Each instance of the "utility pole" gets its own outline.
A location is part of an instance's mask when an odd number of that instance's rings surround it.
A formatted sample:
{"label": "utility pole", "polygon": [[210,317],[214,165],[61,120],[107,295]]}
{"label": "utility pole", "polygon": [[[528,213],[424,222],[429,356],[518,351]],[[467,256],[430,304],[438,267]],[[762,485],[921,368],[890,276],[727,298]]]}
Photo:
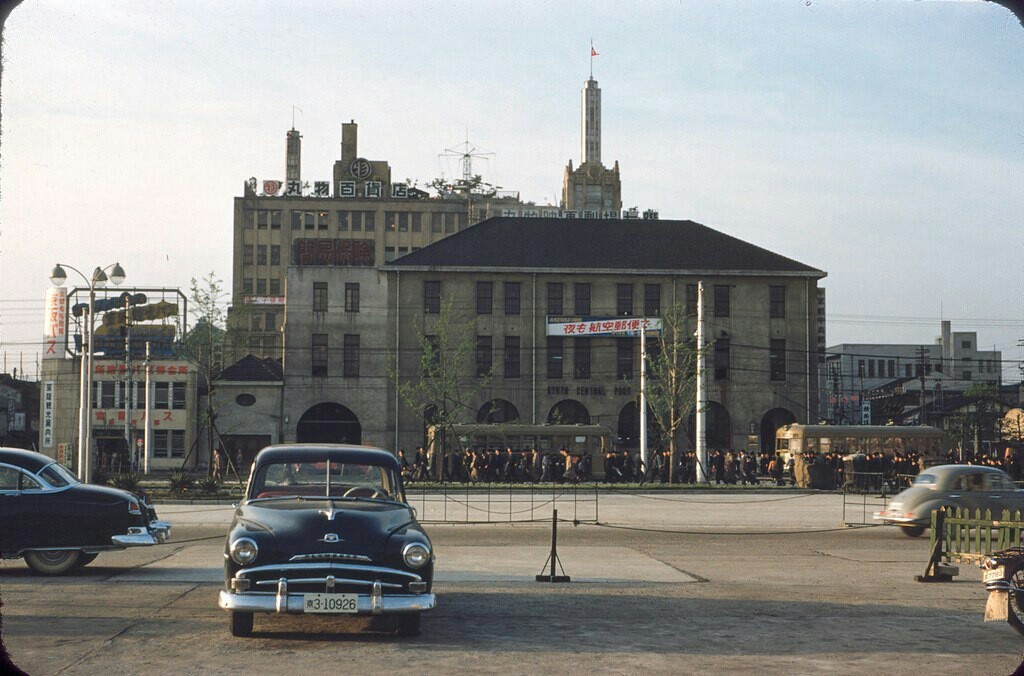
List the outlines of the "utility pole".
{"label": "utility pole", "polygon": [[928,348],[920,345],[916,350],[918,362],[917,366],[920,381],[919,402],[919,424],[923,425],[927,424],[925,413],[925,378],[927,359],[929,352]]}
{"label": "utility pole", "polygon": [[132,472],[136,472],[138,468],[137,458],[132,444],[131,423],[131,418],[133,403],[131,364],[131,296],[125,295],[125,373],[124,396],[124,434],[128,462]]}
{"label": "utility pole", "polygon": [[704,286],[702,280],[698,284],[697,330],[696,334],[697,342],[696,399],[696,412],[695,433],[697,468],[697,483],[704,483],[709,480],[707,464],[708,460],[706,430],[706,415],[707,385],[704,358],[705,352]]}

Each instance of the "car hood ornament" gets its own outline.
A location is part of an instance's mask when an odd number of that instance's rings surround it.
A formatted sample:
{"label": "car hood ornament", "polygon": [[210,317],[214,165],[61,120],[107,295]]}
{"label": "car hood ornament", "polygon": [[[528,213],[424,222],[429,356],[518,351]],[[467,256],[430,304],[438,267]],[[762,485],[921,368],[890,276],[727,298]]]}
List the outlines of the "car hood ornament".
{"label": "car hood ornament", "polygon": [[339,512],[339,510],[336,510],[333,505],[328,509],[324,509],[318,510],[318,513],[326,517],[328,521],[333,521]]}
{"label": "car hood ornament", "polygon": [[323,538],[319,539],[318,542],[331,543],[336,543],[342,541],[339,535],[335,533],[326,533]]}

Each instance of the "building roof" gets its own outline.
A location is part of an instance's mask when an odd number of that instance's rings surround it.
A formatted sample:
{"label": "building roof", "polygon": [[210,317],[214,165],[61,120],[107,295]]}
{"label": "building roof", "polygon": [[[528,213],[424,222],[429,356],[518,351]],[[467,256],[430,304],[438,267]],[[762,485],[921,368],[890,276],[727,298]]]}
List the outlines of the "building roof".
{"label": "building roof", "polygon": [[283,371],[281,363],[271,358],[262,359],[250,354],[224,369],[218,376],[216,380],[227,381],[254,382],[283,381]]}
{"label": "building roof", "polygon": [[488,219],[392,262],[389,267],[403,268],[444,267],[540,269],[704,271],[750,273],[787,273],[824,278],[825,272],[746,242],[693,221],[662,220],[565,219],[517,217],[497,217]]}

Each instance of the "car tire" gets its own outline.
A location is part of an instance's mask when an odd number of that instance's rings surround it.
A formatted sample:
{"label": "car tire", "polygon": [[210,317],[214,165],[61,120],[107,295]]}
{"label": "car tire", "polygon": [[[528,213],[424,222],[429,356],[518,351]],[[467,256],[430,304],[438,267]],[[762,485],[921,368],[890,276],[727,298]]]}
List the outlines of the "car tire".
{"label": "car tire", "polygon": [[98,553],[86,553],[82,552],[80,557],[76,565],[78,569],[86,566],[92,562],[98,557]]}
{"label": "car tire", "polygon": [[26,563],[33,571],[42,575],[53,576],[63,575],[75,569],[79,564],[83,552],[76,550],[34,550],[26,552],[24,556]]}
{"label": "car tire", "polygon": [[231,634],[236,637],[246,637],[250,636],[253,630],[254,622],[254,613],[250,612],[243,612],[233,611],[229,613]]}
{"label": "car tire", "polygon": [[926,528],[925,526],[917,525],[904,525],[900,527],[904,535],[908,537],[915,538],[920,537],[924,532]]}
{"label": "car tire", "polygon": [[[1024,594],[1020,594],[1010,591],[1008,594],[1008,611],[1007,622],[1019,633],[1024,635]],[[1018,561],[1007,565],[1004,579],[1016,588],[1024,585],[1024,562]]]}
{"label": "car tire", "polygon": [[396,623],[395,634],[399,636],[408,637],[418,636],[421,632],[421,613],[418,612],[410,614],[404,614],[396,616]]}

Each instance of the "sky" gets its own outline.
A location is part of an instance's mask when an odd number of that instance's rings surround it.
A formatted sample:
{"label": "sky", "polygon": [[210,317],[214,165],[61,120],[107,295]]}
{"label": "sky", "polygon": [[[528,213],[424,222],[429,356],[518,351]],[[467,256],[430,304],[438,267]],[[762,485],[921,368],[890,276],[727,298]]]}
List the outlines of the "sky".
{"label": "sky", "polygon": [[657,208],[662,218],[693,220],[827,272],[827,343],[933,343],[944,318],[958,331],[977,331],[979,348],[1003,350],[1004,381],[1018,381],[1024,316],[1024,29],[1008,9],[982,1],[683,0],[678,2],[448,0],[444,2],[172,2],[27,0],[10,16],[5,33],[0,181],[0,368],[34,377],[42,332],[42,306],[51,268],[58,260],[85,270],[119,261],[127,272],[126,286],[182,288],[212,272],[230,287],[233,202],[248,177],[284,178],[285,131],[294,123],[303,135],[303,179],[327,180],[340,153],[341,122],[358,122],[360,155],[390,161],[394,178],[424,182],[459,170],[439,155],[467,140],[494,154],[473,164],[487,181],[538,202],[558,201],[565,164],[580,162],[580,90],[589,73],[591,39],[596,52],[592,71],[602,90],[602,160],[620,164],[624,207]]}

